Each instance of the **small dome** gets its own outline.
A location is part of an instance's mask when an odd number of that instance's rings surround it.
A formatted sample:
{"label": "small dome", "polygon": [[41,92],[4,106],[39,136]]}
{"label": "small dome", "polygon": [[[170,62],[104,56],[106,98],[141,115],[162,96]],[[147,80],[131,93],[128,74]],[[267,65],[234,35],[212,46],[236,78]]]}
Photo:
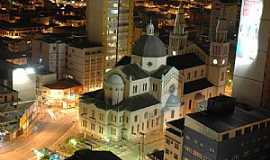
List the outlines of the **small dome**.
{"label": "small dome", "polygon": [[135,55],[143,57],[163,57],[167,55],[166,48],[164,44],[158,37],[150,35],[144,35],[140,37],[139,40],[136,41],[134,46],[133,49],[132,54]]}
{"label": "small dome", "polygon": [[110,75],[106,81],[107,86],[108,85],[113,85],[111,86],[118,85],[124,85],[124,82],[122,78],[120,78],[122,77],[116,74],[112,74],[114,75]]}
{"label": "small dome", "polygon": [[165,107],[179,107],[180,103],[180,101],[178,97],[174,95],[170,95],[166,103]]}

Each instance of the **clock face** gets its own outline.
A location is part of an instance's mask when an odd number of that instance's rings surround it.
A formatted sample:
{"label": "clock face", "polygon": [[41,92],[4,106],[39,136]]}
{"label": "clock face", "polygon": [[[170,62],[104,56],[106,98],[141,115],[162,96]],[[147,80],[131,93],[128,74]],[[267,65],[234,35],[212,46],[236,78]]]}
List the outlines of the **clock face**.
{"label": "clock face", "polygon": [[174,84],[172,84],[169,88],[169,93],[174,93],[176,88]]}
{"label": "clock face", "polygon": [[147,64],[149,67],[153,65],[152,62],[148,62]]}

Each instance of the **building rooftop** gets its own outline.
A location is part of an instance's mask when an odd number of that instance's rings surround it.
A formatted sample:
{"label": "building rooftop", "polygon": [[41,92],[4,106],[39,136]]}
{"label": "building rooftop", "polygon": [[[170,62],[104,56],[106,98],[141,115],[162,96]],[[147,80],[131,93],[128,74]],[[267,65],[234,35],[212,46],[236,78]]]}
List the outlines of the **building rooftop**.
{"label": "building rooftop", "polygon": [[187,82],[184,84],[184,94],[188,94],[193,92],[201,90],[214,86],[211,82],[209,82],[207,78],[203,78],[198,80]]}
{"label": "building rooftop", "polygon": [[206,65],[205,64],[195,53],[192,53],[188,54],[172,56],[167,58],[167,65],[172,66],[178,69],[179,70],[181,70],[194,67],[202,65]]}
{"label": "building rooftop", "polygon": [[64,80],[60,80],[54,83],[43,85],[46,87],[50,89],[57,89],[61,90],[62,89],[66,89],[76,87],[81,86],[81,84],[75,80],[71,79],[62,79]]}
{"label": "building rooftop", "polygon": [[128,77],[126,78],[132,77],[132,80],[136,80],[141,79],[148,77],[149,77],[149,74],[138,66],[137,64],[127,64],[129,65],[119,66],[119,69]]}
{"label": "building rooftop", "polygon": [[158,37],[150,35],[143,35],[136,41],[133,47],[132,54],[135,55],[145,57],[163,57],[167,55],[167,53],[165,45]]}
{"label": "building rooftop", "polygon": [[168,122],[168,125],[172,126],[180,130],[183,130],[184,128],[184,118],[180,118],[182,119],[179,119]]}
{"label": "building rooftop", "polygon": [[74,38],[70,43],[69,41],[69,45],[72,47],[83,49],[86,48],[96,47],[100,47],[102,46],[101,44],[89,42],[90,41],[86,38]]}
{"label": "building rooftop", "polygon": [[171,66],[163,65],[161,66],[155,71],[151,74],[151,76],[156,78],[161,79],[163,74],[164,76],[167,72],[168,73],[169,70],[173,68]]}
{"label": "building rooftop", "polygon": [[266,120],[266,119],[270,119],[270,112],[265,109],[259,108],[255,108],[245,105],[241,104],[237,104],[234,111],[230,114],[225,114],[222,116],[219,114],[214,114],[216,113],[206,111],[194,113],[189,114],[188,116],[202,124],[215,131],[219,133],[221,133],[229,130],[238,128],[255,122]]}
{"label": "building rooftop", "polygon": [[120,104],[114,106],[106,104],[104,98],[104,89],[92,92],[90,92],[85,94],[81,97],[81,101],[85,103],[93,103],[99,108],[107,110],[129,111],[134,111],[149,107],[156,104],[161,103],[151,95],[148,93],[143,94],[135,96],[129,97],[121,102]]}
{"label": "building rooftop", "polygon": [[92,151],[94,150],[82,149],[84,150],[79,150],[74,153],[75,154],[70,157],[65,159],[66,160],[121,160],[121,159],[112,153],[113,152],[107,151]]}
{"label": "building rooftop", "polygon": [[119,110],[135,111],[138,110],[152,106],[160,103],[159,101],[150,94],[148,93],[147,93],[139,95],[130,97],[126,99],[122,102],[119,105]]}
{"label": "building rooftop", "polygon": [[131,63],[131,57],[129,56],[125,56],[121,59],[119,59],[121,60],[117,62],[116,66],[126,65]]}

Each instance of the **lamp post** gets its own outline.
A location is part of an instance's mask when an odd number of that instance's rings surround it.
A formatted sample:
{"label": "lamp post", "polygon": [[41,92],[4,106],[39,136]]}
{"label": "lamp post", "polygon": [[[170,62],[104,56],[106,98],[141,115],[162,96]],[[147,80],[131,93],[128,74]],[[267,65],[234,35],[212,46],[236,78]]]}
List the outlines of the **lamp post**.
{"label": "lamp post", "polygon": [[143,160],[144,160],[144,145],[145,141],[144,143],[145,135],[145,133],[141,132],[139,134],[141,135],[142,139],[141,148],[141,150],[140,154],[141,152],[140,156],[141,155],[140,159]]}

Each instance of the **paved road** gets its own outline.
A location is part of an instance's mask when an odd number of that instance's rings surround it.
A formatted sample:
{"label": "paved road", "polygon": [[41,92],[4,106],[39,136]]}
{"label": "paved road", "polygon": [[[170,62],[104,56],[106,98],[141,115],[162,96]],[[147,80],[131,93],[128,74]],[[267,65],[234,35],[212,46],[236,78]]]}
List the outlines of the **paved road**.
{"label": "paved road", "polygon": [[26,138],[22,138],[15,141],[11,144],[8,144],[5,146],[0,147],[0,160],[31,160],[35,159],[35,157],[32,152],[33,149],[37,149],[51,146],[61,138],[74,124],[74,118],[65,113],[60,116],[55,120],[53,120],[49,117],[44,118],[43,120],[38,120],[40,121],[36,124],[39,124],[40,128],[37,132],[30,136]]}

